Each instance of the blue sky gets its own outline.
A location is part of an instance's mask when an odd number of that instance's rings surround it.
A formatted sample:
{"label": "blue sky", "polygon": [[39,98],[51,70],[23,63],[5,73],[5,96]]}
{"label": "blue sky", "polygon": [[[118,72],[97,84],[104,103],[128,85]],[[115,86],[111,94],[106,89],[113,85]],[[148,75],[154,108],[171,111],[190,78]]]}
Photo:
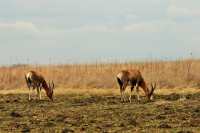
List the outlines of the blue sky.
{"label": "blue sky", "polygon": [[39,63],[43,64],[51,62],[54,63],[78,63],[102,61],[114,61],[154,59],[165,59],[188,58],[192,52],[194,57],[200,58],[200,15],[199,0],[125,0],[41,0],[36,0],[32,1],[24,0],[0,0],[0,64],[29,63]]}

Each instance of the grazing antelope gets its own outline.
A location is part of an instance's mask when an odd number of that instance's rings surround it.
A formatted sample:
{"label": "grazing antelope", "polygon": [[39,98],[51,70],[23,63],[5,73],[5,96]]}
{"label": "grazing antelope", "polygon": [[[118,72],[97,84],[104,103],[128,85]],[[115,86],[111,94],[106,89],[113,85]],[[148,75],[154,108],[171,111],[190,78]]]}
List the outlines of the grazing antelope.
{"label": "grazing antelope", "polygon": [[150,100],[153,98],[153,93],[156,87],[156,84],[152,85],[151,83],[151,89],[150,91],[146,84],[144,79],[143,79],[142,75],[140,71],[136,69],[131,69],[133,70],[123,70],[117,75],[117,79],[120,89],[121,97],[121,101],[125,101],[124,93],[127,86],[130,85],[131,87],[131,91],[129,99],[130,103],[131,101],[132,92],[135,86],[136,86],[137,99],[140,100],[139,93],[139,88],[140,86],[143,90],[145,94],[149,101]]}
{"label": "grazing antelope", "polygon": [[35,87],[37,90],[37,94],[39,97],[40,100],[41,98],[41,89],[43,88],[45,90],[46,94],[52,102],[53,100],[53,91],[55,87],[53,82],[53,80],[51,84],[50,81],[48,86],[47,83],[42,75],[39,74],[34,71],[29,71],[25,76],[25,78],[27,85],[29,89],[29,100],[31,100],[31,87],[32,87],[34,91]]}

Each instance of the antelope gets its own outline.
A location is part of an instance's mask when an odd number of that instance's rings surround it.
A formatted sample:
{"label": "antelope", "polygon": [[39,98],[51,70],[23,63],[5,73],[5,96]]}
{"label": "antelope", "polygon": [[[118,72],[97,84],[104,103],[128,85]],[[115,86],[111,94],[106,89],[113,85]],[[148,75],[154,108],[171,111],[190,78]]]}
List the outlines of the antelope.
{"label": "antelope", "polygon": [[140,71],[136,69],[131,69],[133,70],[123,70],[119,73],[117,75],[117,81],[119,85],[120,89],[121,97],[121,101],[125,101],[125,98],[124,93],[127,86],[130,85],[131,87],[131,92],[129,98],[130,104],[131,102],[132,92],[135,86],[136,86],[137,99],[138,101],[140,100],[139,93],[139,88],[140,86],[143,90],[145,94],[148,99],[148,100],[152,100],[153,98],[153,94],[156,87],[156,83],[154,83],[154,86],[151,82],[151,90],[147,87],[146,83]]}
{"label": "antelope", "polygon": [[36,87],[37,91],[37,96],[39,96],[40,101],[41,99],[41,89],[43,88],[45,90],[46,94],[51,101],[53,101],[53,91],[55,87],[54,84],[53,80],[50,84],[50,81],[47,85],[47,83],[43,76],[34,71],[29,71],[26,75],[25,73],[25,78],[27,85],[29,89],[29,100],[31,100],[31,86],[34,91]]}

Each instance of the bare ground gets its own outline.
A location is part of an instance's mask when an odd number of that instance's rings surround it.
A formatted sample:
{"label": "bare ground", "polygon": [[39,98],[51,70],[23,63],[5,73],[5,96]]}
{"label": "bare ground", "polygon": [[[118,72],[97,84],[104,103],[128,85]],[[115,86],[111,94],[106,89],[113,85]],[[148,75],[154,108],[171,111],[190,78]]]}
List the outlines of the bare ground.
{"label": "bare ground", "polygon": [[92,91],[83,91],[75,90],[73,94],[73,91],[66,91],[56,93],[54,102],[49,101],[46,96],[43,96],[43,100],[39,101],[35,96],[32,101],[28,101],[28,97],[27,92],[23,93],[5,93],[0,93],[0,132],[60,132],[64,133],[73,132],[146,132],[172,132],[187,133],[200,131],[200,94],[199,90],[193,92],[195,93],[174,93],[177,91],[172,91],[173,93],[156,93],[154,101],[148,102],[144,96],[140,102],[135,100],[131,103],[127,102],[121,104],[119,95],[117,92],[111,93],[113,91],[109,89],[107,94],[105,90],[101,91],[95,90],[95,93],[89,93]]}

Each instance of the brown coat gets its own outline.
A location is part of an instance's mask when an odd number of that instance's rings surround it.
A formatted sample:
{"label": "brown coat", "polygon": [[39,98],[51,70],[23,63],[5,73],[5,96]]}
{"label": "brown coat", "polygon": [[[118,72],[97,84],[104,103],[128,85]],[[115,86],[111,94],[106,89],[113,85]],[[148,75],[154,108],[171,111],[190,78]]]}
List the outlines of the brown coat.
{"label": "brown coat", "polygon": [[53,94],[54,84],[52,81],[52,87],[49,82],[49,86],[42,75],[37,73],[38,72],[33,71],[29,71],[25,76],[26,82],[29,89],[30,89],[32,86],[34,90],[35,88],[39,89],[43,88],[45,91],[47,96],[52,100],[53,100]]}
{"label": "brown coat", "polygon": [[154,91],[155,87],[151,86],[152,87],[151,92],[147,86],[145,81],[140,71],[136,69],[131,69],[133,70],[123,70],[119,73],[117,75],[117,80],[120,87],[121,94],[122,93],[123,93],[128,85],[132,86],[131,87],[131,92],[136,85],[137,92],[139,87],[141,87],[143,90],[147,98],[150,99]]}

